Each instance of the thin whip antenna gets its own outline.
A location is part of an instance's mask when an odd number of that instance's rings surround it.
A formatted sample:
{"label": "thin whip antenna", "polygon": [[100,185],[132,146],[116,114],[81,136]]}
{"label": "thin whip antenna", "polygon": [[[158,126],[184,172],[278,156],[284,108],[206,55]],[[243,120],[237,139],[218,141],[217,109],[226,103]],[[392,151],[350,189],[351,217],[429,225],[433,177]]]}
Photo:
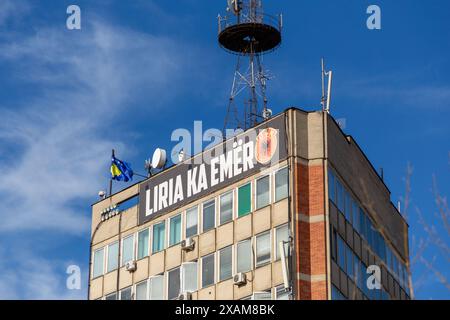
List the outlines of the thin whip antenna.
{"label": "thin whip antenna", "polygon": [[[324,58],[321,59],[322,75],[322,95],[321,100],[322,110],[328,113],[330,113],[331,96],[332,89],[332,85],[333,71],[326,71],[325,66]],[[327,89],[325,89],[325,79],[327,76]]]}

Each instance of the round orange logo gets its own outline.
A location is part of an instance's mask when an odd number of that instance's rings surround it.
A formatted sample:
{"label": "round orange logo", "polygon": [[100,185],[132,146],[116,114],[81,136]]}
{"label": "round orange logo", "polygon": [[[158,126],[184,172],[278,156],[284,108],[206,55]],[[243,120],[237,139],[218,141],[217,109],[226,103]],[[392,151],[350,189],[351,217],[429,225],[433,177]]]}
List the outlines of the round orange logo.
{"label": "round orange logo", "polygon": [[278,146],[278,130],[271,128],[267,128],[260,131],[256,139],[256,144],[255,157],[257,161],[261,164],[266,164],[270,162],[276,151]]}

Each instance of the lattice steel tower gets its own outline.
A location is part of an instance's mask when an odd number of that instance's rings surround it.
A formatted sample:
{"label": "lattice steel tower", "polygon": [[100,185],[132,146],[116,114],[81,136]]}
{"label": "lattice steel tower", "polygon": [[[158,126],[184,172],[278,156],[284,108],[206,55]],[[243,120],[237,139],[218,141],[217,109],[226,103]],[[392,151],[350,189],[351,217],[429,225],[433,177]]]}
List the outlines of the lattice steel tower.
{"label": "lattice steel tower", "polygon": [[[262,59],[263,55],[276,49],[281,43],[282,15],[274,16],[264,14],[261,0],[228,0],[228,14],[224,17],[218,16],[219,33],[218,40],[221,46],[228,51],[238,56],[224,127],[224,131],[228,128],[240,128],[245,130],[270,117],[271,111],[267,108],[266,83],[270,78],[269,72],[263,68]],[[237,96],[246,91],[248,96],[244,101],[243,108],[238,108],[235,101]]]}

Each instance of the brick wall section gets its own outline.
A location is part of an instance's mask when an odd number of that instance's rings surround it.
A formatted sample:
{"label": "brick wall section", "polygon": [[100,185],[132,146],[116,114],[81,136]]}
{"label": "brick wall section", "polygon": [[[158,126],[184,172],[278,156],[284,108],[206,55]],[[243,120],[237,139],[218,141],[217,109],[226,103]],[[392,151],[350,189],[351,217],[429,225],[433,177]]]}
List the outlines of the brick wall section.
{"label": "brick wall section", "polygon": [[[297,220],[296,231],[297,247],[297,272],[305,276],[324,276],[326,273],[326,248],[325,225],[324,221],[315,222],[311,223]],[[303,215],[311,217],[324,216],[325,209],[324,196],[324,187],[323,166],[309,166],[302,164],[297,164],[296,169],[296,181],[297,213]],[[297,279],[298,288],[299,294],[298,299],[307,300],[323,300],[327,299],[327,290],[326,281],[314,279],[311,281]]]}

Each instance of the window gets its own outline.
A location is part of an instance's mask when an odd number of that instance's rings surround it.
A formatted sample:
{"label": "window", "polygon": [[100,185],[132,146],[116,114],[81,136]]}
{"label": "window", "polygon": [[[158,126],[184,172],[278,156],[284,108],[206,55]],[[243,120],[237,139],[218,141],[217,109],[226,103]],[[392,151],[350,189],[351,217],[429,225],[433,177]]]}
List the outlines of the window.
{"label": "window", "polygon": [[347,253],[346,251],[347,265],[346,264],[347,269],[346,272],[349,277],[353,279],[354,278],[353,261],[353,253],[350,247],[348,246],[346,246]]}
{"label": "window", "polygon": [[271,300],[271,295],[270,291],[268,292],[255,292],[253,295],[252,300]]}
{"label": "window", "polygon": [[128,262],[133,260],[134,258],[134,235],[131,235],[123,239],[122,246],[123,244],[122,253],[122,263],[121,265],[123,266]]}
{"label": "window", "polygon": [[146,229],[141,231],[138,234],[138,257],[137,259],[139,260],[149,255],[149,229]]}
{"label": "window", "polygon": [[345,296],[333,285],[332,286],[332,300],[346,300]]}
{"label": "window", "polygon": [[288,197],[289,192],[288,187],[288,169],[287,167],[280,170],[275,173],[275,201],[279,201],[283,199]]}
{"label": "window", "polygon": [[251,270],[252,258],[251,241],[250,239],[241,242],[237,244],[237,273],[244,272]]}
{"label": "window", "polygon": [[336,196],[335,179],[334,174],[333,174],[331,169],[328,169],[328,187],[329,197],[331,201],[335,204],[336,204]]}
{"label": "window", "polygon": [[215,228],[215,199],[210,201],[203,204],[203,232],[205,232],[214,228]]}
{"label": "window", "polygon": [[176,268],[168,272],[168,299],[171,300],[178,298],[178,297],[180,293],[180,268]]}
{"label": "window", "polygon": [[238,192],[238,217],[241,217],[246,215],[251,212],[251,185],[250,183],[243,186],[239,187]]}
{"label": "window", "polygon": [[352,208],[351,201],[351,197],[349,193],[344,189],[345,208],[345,212],[344,212],[346,220],[350,223],[352,223],[352,214],[351,210]]}
{"label": "window", "polygon": [[203,288],[208,286],[214,284],[215,280],[214,263],[215,255],[214,253],[209,255],[202,258],[202,286]]}
{"label": "window", "polygon": [[355,253],[353,256],[353,263],[354,281],[357,285],[358,284],[359,279],[361,276],[359,268],[359,259],[357,255]]}
{"label": "window", "polygon": [[232,246],[229,246],[219,251],[219,274],[219,281],[221,281],[229,279],[232,277]]}
{"label": "window", "polygon": [[369,290],[367,284],[367,280],[369,275],[367,273],[367,267],[362,261],[361,263],[362,276],[361,279],[361,288],[363,292],[366,296],[369,296]]}
{"label": "window", "polygon": [[360,233],[360,225],[359,220],[360,222],[359,211],[359,207],[357,203],[357,202],[352,199],[352,209],[353,223],[352,221],[353,226],[358,233]]}
{"label": "window", "polygon": [[342,185],[338,179],[336,179],[337,191],[337,205],[338,209],[342,212],[344,212],[344,190]]}
{"label": "window", "polygon": [[332,228],[331,237],[331,255],[333,260],[335,261],[337,260],[336,249],[336,229],[334,228]]}
{"label": "window", "polygon": [[153,226],[153,243],[152,252],[155,253],[164,250],[165,246],[165,221],[162,222]]}
{"label": "window", "polygon": [[150,278],[149,283],[150,291],[149,289],[150,296],[150,300],[162,300],[164,299],[163,292],[163,283],[164,285],[163,279],[164,279],[163,275],[157,275],[159,276],[152,277]]}
{"label": "window", "polygon": [[131,286],[120,291],[120,300],[132,300],[132,290]]}
{"label": "window", "polygon": [[360,234],[363,238],[367,239],[365,233],[365,214],[362,208],[359,208],[359,214]]}
{"label": "window", "polygon": [[107,295],[105,298],[105,300],[117,300],[117,294],[115,293],[114,293]]}
{"label": "window", "polygon": [[119,246],[118,242],[116,242],[114,243],[109,245],[108,248],[107,268],[107,272],[110,272],[116,269],[117,269],[118,265],[119,253]]}
{"label": "window", "polygon": [[373,251],[375,247],[374,244],[374,228],[372,223],[369,217],[366,214],[366,221],[367,235],[369,244],[372,249]]}
{"label": "window", "polygon": [[346,265],[345,246],[345,244],[342,238],[338,235],[337,238],[337,248],[338,260],[338,264],[342,270],[346,271],[345,265]]}
{"label": "window", "polygon": [[188,262],[183,264],[182,263],[181,270],[182,281],[181,288],[181,292],[193,292],[197,290],[197,262]]}
{"label": "window", "polygon": [[181,224],[182,226],[181,219],[181,214],[177,215],[177,216],[170,218],[169,222],[170,224],[169,244],[169,246],[172,246],[179,243],[181,240]]}
{"label": "window", "polygon": [[262,178],[261,178],[256,181],[256,208],[259,209],[264,207],[270,204],[270,176],[266,176]]}
{"label": "window", "polygon": [[147,294],[148,292],[148,285],[147,280],[136,285],[136,300],[148,300]]}
{"label": "window", "polygon": [[232,191],[225,194],[220,197],[220,224],[223,224],[228,222],[232,220],[233,216],[233,193]]}
{"label": "window", "polygon": [[195,207],[188,209],[186,213],[186,238],[192,237],[198,233],[198,206],[195,206]]}
{"label": "window", "polygon": [[104,267],[104,248],[100,248],[102,249],[97,250],[94,252],[93,271],[93,278],[99,277],[99,276],[103,275]]}
{"label": "window", "polygon": [[284,288],[284,286],[279,286],[275,288],[275,292],[276,296],[275,297],[276,300],[289,300],[289,291]]}
{"label": "window", "polygon": [[280,245],[279,244],[281,241],[286,242],[284,245],[286,255],[288,253],[287,249],[288,251],[289,246],[287,242],[289,241],[288,225],[287,224],[277,228],[275,232],[275,246],[276,260],[280,259],[280,254],[279,249]]}
{"label": "window", "polygon": [[360,275],[358,279],[357,280],[359,288],[363,291],[366,286],[365,285],[366,269],[364,266],[364,265],[361,260],[357,260],[359,261],[359,272],[358,274]]}
{"label": "window", "polygon": [[256,236],[256,267],[263,265],[271,261],[271,249],[270,232],[268,232],[263,234]]}

